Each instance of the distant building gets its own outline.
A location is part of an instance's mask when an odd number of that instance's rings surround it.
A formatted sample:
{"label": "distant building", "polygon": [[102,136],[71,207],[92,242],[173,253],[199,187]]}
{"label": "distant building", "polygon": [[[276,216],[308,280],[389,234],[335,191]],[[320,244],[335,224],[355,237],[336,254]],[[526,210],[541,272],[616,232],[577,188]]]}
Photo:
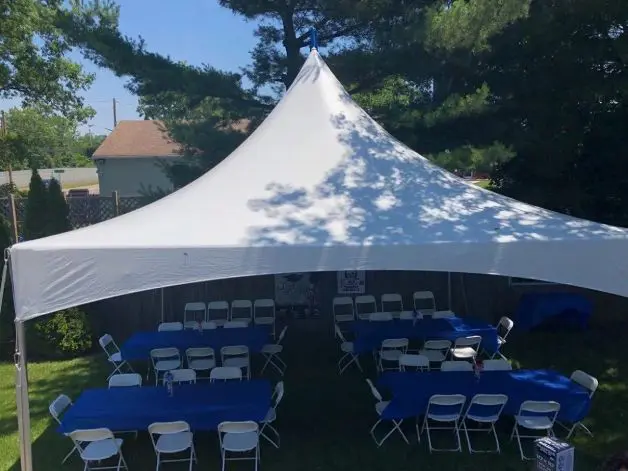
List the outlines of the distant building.
{"label": "distant building", "polygon": [[117,190],[120,196],[139,196],[151,190],[172,190],[172,185],[163,170],[163,165],[181,158],[181,146],[171,139],[165,130],[162,122],[153,120],[139,120],[135,121],[120,121],[113,131],[107,137],[93,154],[92,158],[97,168],[100,192],[101,195],[107,196]]}

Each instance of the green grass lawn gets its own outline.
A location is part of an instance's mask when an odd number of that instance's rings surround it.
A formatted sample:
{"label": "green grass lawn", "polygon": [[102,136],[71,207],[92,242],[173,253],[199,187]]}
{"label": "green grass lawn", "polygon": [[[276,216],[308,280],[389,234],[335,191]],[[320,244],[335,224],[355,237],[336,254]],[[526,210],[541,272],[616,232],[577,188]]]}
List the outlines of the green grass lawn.
{"label": "green grass lawn", "polygon": [[[425,441],[416,444],[416,436],[409,427],[410,447],[394,435],[378,450],[367,433],[376,419],[372,398],[361,375],[349,369],[341,378],[336,373],[337,347],[330,334],[317,340],[311,334],[288,332],[285,356],[290,368],[285,378],[286,396],[279,410],[277,425],[282,435],[281,450],[263,445],[261,469],[277,471],[384,471],[437,470],[442,471],[531,470],[533,464],[520,462],[516,445],[507,441],[512,421],[506,417],[501,428],[502,455],[470,455],[466,452],[429,455]],[[573,441],[577,448],[576,470],[595,470],[608,454],[627,448],[626,406],[628,399],[627,349],[621,348],[626,325],[613,325],[583,333],[537,333],[513,338],[506,351],[521,368],[554,368],[568,375],[577,368],[590,372],[600,380],[588,424],[594,433],[594,439],[579,433]],[[71,446],[70,440],[55,433],[47,409],[49,402],[62,391],[76,398],[83,388],[105,385],[106,368],[101,359],[87,358],[72,361],[30,364],[34,466],[37,471],[66,469],[82,470],[82,463],[74,456],[62,468],[60,461]],[[13,365],[0,365],[0,469],[19,469],[14,397]],[[136,439],[126,434],[123,450],[131,470],[154,469],[154,454],[145,432]],[[219,469],[220,459],[216,435],[212,434],[197,434],[195,441],[199,457],[198,469]],[[239,463],[227,469],[253,469],[251,463]],[[163,469],[188,469],[183,465],[171,464]]]}

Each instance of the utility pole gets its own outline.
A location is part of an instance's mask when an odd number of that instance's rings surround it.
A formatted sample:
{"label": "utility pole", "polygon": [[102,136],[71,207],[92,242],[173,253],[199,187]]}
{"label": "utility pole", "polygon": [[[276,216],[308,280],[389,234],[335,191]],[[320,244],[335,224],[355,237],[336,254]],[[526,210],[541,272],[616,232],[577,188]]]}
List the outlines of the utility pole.
{"label": "utility pole", "polygon": [[[0,122],[2,135],[2,139],[5,140],[7,133],[7,124],[4,110],[2,110],[0,114]],[[13,182],[12,167],[10,155],[7,155],[8,159],[8,165],[9,183],[11,190],[13,187]]]}
{"label": "utility pole", "polygon": [[117,125],[117,105],[116,100],[117,99],[113,98],[113,121],[114,129]]}

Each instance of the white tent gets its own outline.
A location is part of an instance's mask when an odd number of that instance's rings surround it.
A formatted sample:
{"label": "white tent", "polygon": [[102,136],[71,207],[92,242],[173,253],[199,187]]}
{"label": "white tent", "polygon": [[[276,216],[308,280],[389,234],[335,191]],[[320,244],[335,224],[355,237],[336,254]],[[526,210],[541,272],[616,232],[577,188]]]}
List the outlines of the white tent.
{"label": "white tent", "polygon": [[260,127],[221,164],[185,188],[139,210],[90,227],[13,246],[10,255],[16,315],[19,327],[26,320],[75,305],[140,291],[200,281],[261,274],[347,270],[422,270],[495,274],[539,279],[628,295],[628,261],[624,255],[628,249],[628,231],[570,217],[527,205],[476,187],[435,166],[391,136],[351,99],[314,49],[286,95]]}

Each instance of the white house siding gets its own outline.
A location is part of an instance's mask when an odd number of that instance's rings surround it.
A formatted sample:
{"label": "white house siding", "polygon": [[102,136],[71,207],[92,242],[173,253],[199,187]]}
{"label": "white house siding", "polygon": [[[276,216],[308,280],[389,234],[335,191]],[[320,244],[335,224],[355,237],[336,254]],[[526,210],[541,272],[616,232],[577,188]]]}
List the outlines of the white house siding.
{"label": "white house siding", "polygon": [[164,173],[159,161],[167,161],[172,159],[143,157],[142,158],[125,157],[121,158],[112,158],[96,159],[100,191],[100,195],[108,195],[117,190],[120,196],[139,196],[145,194],[147,190],[172,190],[172,184]]}

